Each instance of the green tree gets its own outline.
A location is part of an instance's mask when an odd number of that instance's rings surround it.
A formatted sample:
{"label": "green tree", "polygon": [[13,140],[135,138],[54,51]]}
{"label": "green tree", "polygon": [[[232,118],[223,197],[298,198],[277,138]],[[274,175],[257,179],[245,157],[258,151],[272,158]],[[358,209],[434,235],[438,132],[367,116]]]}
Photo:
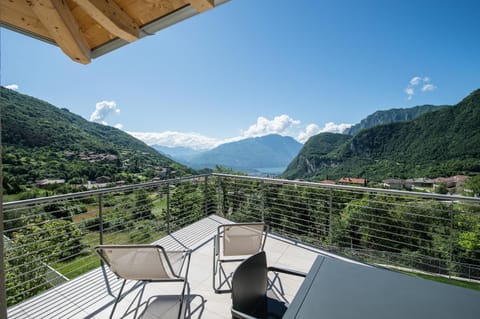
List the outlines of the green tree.
{"label": "green tree", "polygon": [[5,174],[3,177],[3,190],[5,194],[16,194],[22,191],[24,188],[16,177],[9,174]]}
{"label": "green tree", "polygon": [[9,247],[6,252],[6,269],[7,287],[8,295],[11,296],[7,303],[12,304],[34,295],[50,287],[50,285],[46,277],[48,263],[68,260],[75,257],[84,247],[80,240],[82,235],[80,230],[71,222],[64,220],[50,220],[44,221],[40,218],[30,219],[28,224],[14,233],[12,238],[9,242]]}
{"label": "green tree", "polygon": [[204,185],[193,181],[188,181],[177,185],[170,190],[170,215],[171,213],[170,220],[172,229],[177,229],[189,224],[205,216],[205,211],[201,209],[204,208],[204,194],[203,187],[199,187]]}
{"label": "green tree", "polygon": [[438,184],[435,188],[435,193],[440,194],[447,194],[448,192],[447,184],[445,183],[442,183]]}
{"label": "green tree", "polygon": [[152,241],[157,238],[158,231],[155,222],[151,220],[142,220],[135,223],[134,227],[129,231],[129,238],[132,243],[139,244],[148,243]]}
{"label": "green tree", "polygon": [[465,194],[468,196],[472,196],[479,197],[480,195],[480,175],[475,175],[477,176],[472,176],[467,179],[465,186]]}
{"label": "green tree", "polygon": [[153,205],[153,201],[151,198],[150,194],[145,190],[140,190],[135,193],[135,200],[134,213],[135,219],[154,219],[154,215],[152,213]]}

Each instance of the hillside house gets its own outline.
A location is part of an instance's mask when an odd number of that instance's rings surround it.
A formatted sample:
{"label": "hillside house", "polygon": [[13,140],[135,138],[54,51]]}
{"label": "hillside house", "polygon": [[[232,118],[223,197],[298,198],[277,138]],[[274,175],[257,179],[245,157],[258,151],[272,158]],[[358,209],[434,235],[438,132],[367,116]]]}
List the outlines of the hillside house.
{"label": "hillside house", "polygon": [[343,177],[337,181],[340,184],[351,185],[362,186],[366,186],[368,181],[364,178],[355,178],[347,177]]}
{"label": "hillside house", "polygon": [[333,180],[323,180],[318,183],[323,184],[335,185],[337,183]]}
{"label": "hillside house", "polygon": [[101,177],[97,177],[95,181],[97,182],[95,183],[109,183],[111,182],[111,178],[107,176],[99,176]]}
{"label": "hillside house", "polygon": [[434,180],[432,179],[427,178],[423,177],[425,178],[417,178],[409,179],[405,180],[405,184],[407,189],[412,189],[412,190],[416,188],[422,189],[425,188],[433,188],[434,182]]}
{"label": "hillside house", "polygon": [[405,182],[401,179],[388,179],[383,181],[383,187],[386,189],[391,189],[402,190],[404,187]]}
{"label": "hillside house", "polygon": [[446,177],[448,178],[442,177],[440,177],[433,180],[434,182],[434,190],[442,184],[445,184],[450,194],[460,193],[463,191],[465,183],[468,178],[468,176],[462,175],[455,175],[457,176]]}
{"label": "hillside house", "polygon": [[37,181],[35,185],[38,187],[43,188],[41,187],[46,187],[50,185],[54,185],[63,184],[65,183],[65,179],[45,179]]}

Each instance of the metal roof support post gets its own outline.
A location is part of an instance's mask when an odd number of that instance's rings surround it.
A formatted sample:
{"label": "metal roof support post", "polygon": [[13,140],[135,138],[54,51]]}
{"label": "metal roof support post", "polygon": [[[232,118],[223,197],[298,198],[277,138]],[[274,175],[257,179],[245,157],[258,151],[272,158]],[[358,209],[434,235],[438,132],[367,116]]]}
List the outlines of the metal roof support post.
{"label": "metal roof support post", "polygon": [[3,204],[3,168],[2,161],[1,130],[1,111],[0,114],[0,319],[6,319],[7,317],[6,287],[5,280],[5,264],[6,266],[4,251],[4,227]]}

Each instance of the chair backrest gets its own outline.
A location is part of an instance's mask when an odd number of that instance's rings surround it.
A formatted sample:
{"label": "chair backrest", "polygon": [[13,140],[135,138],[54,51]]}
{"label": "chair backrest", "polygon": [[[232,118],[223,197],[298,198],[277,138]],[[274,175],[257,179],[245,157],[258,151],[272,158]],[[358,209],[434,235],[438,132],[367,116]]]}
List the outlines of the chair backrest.
{"label": "chair backrest", "polygon": [[233,275],[232,280],[232,309],[251,316],[262,318],[266,316],[267,312],[267,298],[266,294],[267,290],[267,269],[266,254],[262,251],[246,259],[238,266]]}
{"label": "chair backrest", "polygon": [[[102,245],[95,247],[95,250],[117,276],[124,279],[135,280],[160,281],[163,280],[174,280],[180,276],[174,270],[167,254],[163,247],[156,245]],[[182,252],[174,252],[177,254],[182,254]]]}
{"label": "chair backrest", "polygon": [[265,223],[242,223],[238,224],[230,224],[219,226],[219,233],[223,231],[223,256],[230,256],[251,255],[263,250],[267,231]]}

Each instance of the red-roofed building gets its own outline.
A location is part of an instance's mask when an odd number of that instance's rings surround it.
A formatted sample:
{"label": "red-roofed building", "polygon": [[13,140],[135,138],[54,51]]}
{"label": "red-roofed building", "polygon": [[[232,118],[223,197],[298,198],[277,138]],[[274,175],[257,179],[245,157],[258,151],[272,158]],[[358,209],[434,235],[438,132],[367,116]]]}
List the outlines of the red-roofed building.
{"label": "red-roofed building", "polygon": [[324,184],[328,184],[335,185],[336,183],[335,181],[331,180],[323,180],[318,183]]}
{"label": "red-roofed building", "polygon": [[447,178],[441,177],[434,179],[434,183],[435,183],[434,187],[438,187],[442,183],[446,185],[448,192],[452,194],[457,193],[462,193],[465,182],[468,178],[468,176],[462,175],[457,175],[455,176],[449,177]]}
{"label": "red-roofed building", "polygon": [[361,186],[366,186],[368,181],[364,178],[358,178],[343,177],[337,181],[341,184],[358,185]]}

